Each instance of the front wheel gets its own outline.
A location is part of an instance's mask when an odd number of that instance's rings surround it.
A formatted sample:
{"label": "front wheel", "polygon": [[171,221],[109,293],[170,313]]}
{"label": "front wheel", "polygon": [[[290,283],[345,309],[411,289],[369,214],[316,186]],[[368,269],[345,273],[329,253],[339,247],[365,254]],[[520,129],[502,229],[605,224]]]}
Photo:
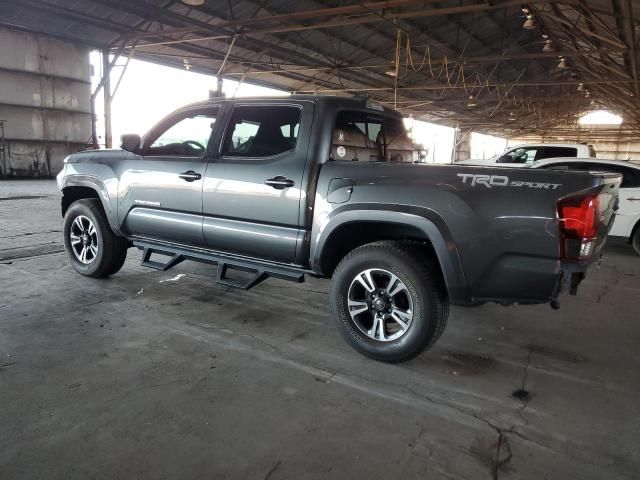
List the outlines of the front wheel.
{"label": "front wheel", "polygon": [[115,273],[121,268],[125,261],[128,247],[127,240],[114,234],[110,228],[105,214],[98,199],[83,199],[75,202],[70,206],[65,214],[63,228],[65,250],[73,268],[82,275],[97,278],[105,277]]}
{"label": "front wheel", "polygon": [[377,360],[391,363],[409,360],[431,346],[443,332],[448,316],[448,301],[441,277],[433,259],[426,255],[415,245],[396,242],[376,242],[355,249],[344,258],[334,272],[331,289],[332,312],[340,331],[347,341],[359,352]]}

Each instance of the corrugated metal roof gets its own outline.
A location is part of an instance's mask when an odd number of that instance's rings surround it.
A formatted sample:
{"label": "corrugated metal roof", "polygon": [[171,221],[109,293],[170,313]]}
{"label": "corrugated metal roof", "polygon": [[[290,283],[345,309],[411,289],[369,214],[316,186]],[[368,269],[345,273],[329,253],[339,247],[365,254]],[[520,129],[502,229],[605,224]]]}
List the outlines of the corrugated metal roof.
{"label": "corrugated metal roof", "polygon": [[[177,0],[24,0],[18,1],[0,0],[0,25],[32,31],[123,53],[135,45],[137,57],[179,67],[187,57],[194,70],[216,74],[235,35],[235,40],[222,74],[301,92],[366,92],[372,97],[422,119],[484,131],[521,134],[574,125],[578,114],[601,104],[624,115],[626,128],[638,128],[640,117],[638,113],[638,36],[639,5],[633,0],[533,0],[527,4],[506,0],[489,3],[482,0],[424,0],[352,1],[272,0],[206,1],[202,7],[190,7]],[[397,51],[398,77],[386,74],[395,64]],[[522,28],[530,14],[532,29]]]}

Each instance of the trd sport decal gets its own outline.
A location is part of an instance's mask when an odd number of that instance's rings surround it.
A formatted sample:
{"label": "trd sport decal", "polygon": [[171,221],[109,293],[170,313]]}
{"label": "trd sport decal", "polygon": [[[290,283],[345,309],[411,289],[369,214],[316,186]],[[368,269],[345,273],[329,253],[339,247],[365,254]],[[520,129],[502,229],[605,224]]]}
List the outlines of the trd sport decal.
{"label": "trd sport decal", "polygon": [[497,175],[476,174],[466,173],[460,173],[456,175],[461,178],[463,184],[469,184],[472,186],[483,185],[487,188],[500,187],[505,187],[509,186],[514,187],[523,187],[541,189],[549,189],[554,190],[562,186],[562,184],[535,182],[530,182],[515,180],[510,180],[507,176]]}

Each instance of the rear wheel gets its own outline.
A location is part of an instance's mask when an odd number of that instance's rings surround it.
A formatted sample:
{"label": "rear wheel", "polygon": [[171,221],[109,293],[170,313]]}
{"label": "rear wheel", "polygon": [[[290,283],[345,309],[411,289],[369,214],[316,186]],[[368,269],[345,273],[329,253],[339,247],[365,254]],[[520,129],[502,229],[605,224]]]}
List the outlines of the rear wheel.
{"label": "rear wheel", "polygon": [[125,238],[115,235],[111,230],[99,200],[95,199],[83,199],[75,202],[68,208],[64,218],[63,232],[65,249],[73,267],[77,272],[83,275],[96,278],[106,277],[119,271],[125,261],[129,242]]}
{"label": "rear wheel", "polygon": [[409,360],[431,346],[443,332],[448,314],[448,302],[441,278],[433,260],[413,245],[396,242],[377,242],[357,248],[347,255],[338,266],[333,275],[331,291],[332,311],[340,331],[347,341],[359,352],[374,359],[391,363]]}

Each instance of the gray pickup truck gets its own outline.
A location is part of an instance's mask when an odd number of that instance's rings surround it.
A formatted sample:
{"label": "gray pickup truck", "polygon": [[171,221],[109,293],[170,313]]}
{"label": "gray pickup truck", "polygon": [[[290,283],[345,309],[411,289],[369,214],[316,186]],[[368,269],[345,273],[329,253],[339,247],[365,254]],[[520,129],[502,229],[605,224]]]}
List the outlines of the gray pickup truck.
{"label": "gray pickup truck", "polygon": [[471,306],[489,301],[556,304],[561,291],[575,292],[589,265],[598,259],[615,214],[620,178],[617,174],[419,164],[400,114],[362,98],[295,96],[285,98],[214,100],[190,105],[170,114],[144,136],[123,135],[122,149],[81,152],[68,157],[58,178],[64,219],[64,243],[72,266],[83,276],[104,277],[119,272],[132,245],[142,250],[142,265],[166,271],[185,259],[217,264],[219,283],[248,290],[269,276],[299,282],[307,275],[331,279],[331,310],[341,333],[356,350],[379,361],[396,362],[407,360],[432,345],[445,329],[449,304]]}

